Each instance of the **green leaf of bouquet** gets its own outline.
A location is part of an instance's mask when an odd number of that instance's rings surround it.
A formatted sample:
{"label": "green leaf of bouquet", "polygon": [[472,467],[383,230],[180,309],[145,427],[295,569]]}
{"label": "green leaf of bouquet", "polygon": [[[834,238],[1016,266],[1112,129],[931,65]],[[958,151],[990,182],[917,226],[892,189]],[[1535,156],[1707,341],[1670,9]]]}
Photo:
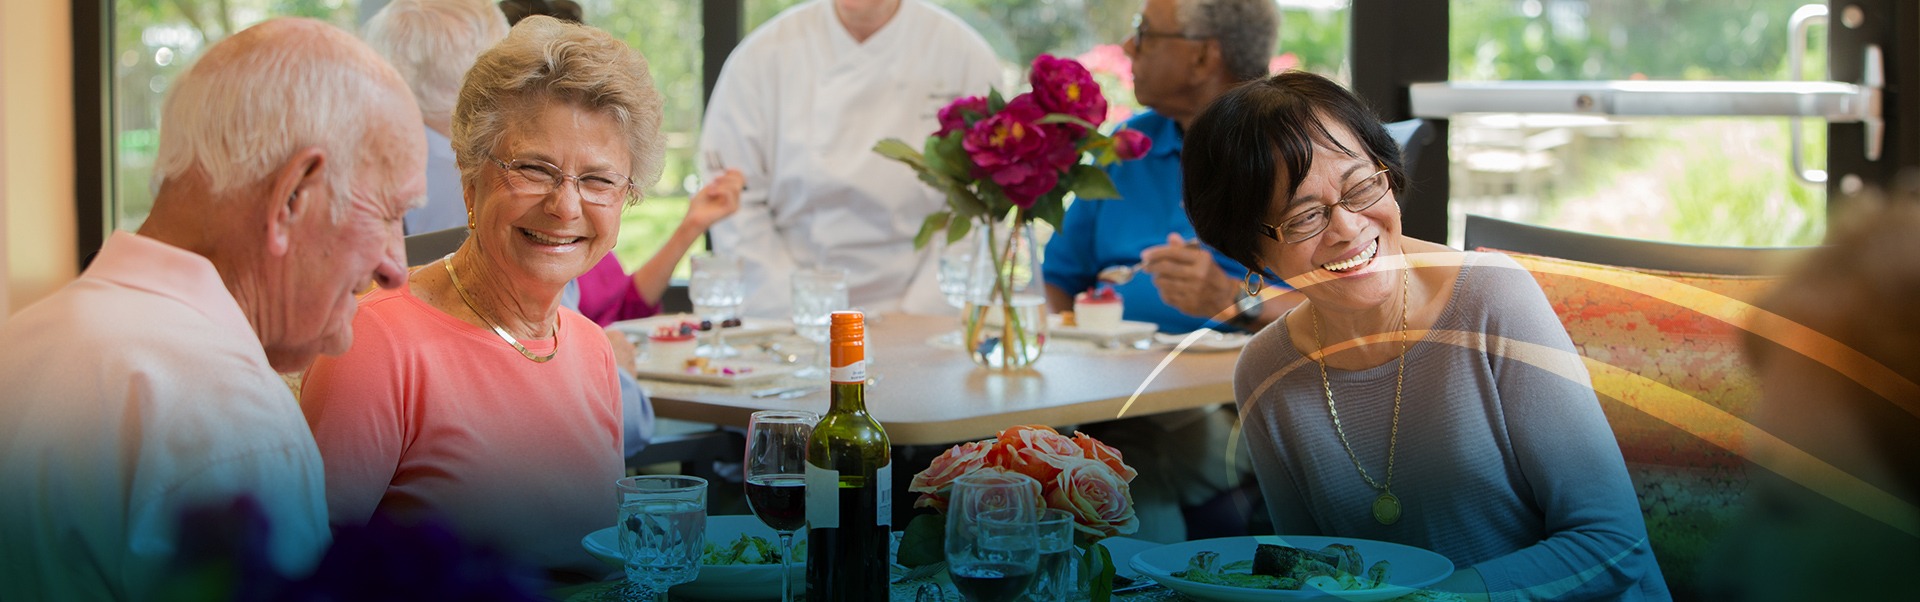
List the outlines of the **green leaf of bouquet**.
{"label": "green leaf of bouquet", "polygon": [[951,185],[943,189],[948,194],[948,207],[958,218],[971,219],[985,214],[988,209],[988,203],[961,181],[953,181]]}
{"label": "green leaf of bouquet", "polygon": [[895,138],[887,138],[876,143],[872,150],[885,157],[905,163],[918,169],[926,169],[927,165],[925,159],[920,152],[915,150],[907,144]]}
{"label": "green leaf of bouquet", "polygon": [[990,89],[988,97],[988,113],[993,114],[998,113],[1006,106],[1007,102],[997,89]]}
{"label": "green leaf of bouquet", "polygon": [[958,219],[950,222],[947,227],[946,232],[947,244],[951,245],[965,238],[972,228],[973,219]]}
{"label": "green leaf of bouquet", "polygon": [[1031,209],[1033,215],[1049,224],[1057,231],[1061,229],[1064,219],[1064,195],[1051,193],[1038,199]]}
{"label": "green leaf of bouquet", "polygon": [[943,174],[933,171],[916,169],[919,179],[930,186],[943,191],[950,189],[957,184]]}
{"label": "green leaf of bouquet", "polygon": [[940,211],[927,216],[914,239],[914,245],[916,249],[924,248],[935,232],[947,227],[952,217],[952,213],[945,211]]}
{"label": "green leaf of bouquet", "polygon": [[1110,552],[1105,547],[1095,543],[1087,547],[1083,560],[1083,569],[1082,574],[1089,575],[1089,597],[1092,602],[1108,602],[1112,599],[1113,582],[1116,571]]}
{"label": "green leaf of bouquet", "polygon": [[1116,146],[1111,137],[1095,134],[1087,137],[1082,143],[1079,150],[1083,152],[1092,154],[1097,166],[1105,167],[1119,160]]}
{"label": "green leaf of bouquet", "polygon": [[921,514],[912,519],[906,527],[896,559],[899,564],[912,568],[944,561],[945,516],[937,514]]}
{"label": "green leaf of bouquet", "polygon": [[971,178],[971,160],[963,145],[964,132],[956,131],[944,137],[929,139],[927,156],[930,165],[937,159],[939,163],[939,171],[958,181],[965,181]]}
{"label": "green leaf of bouquet", "polygon": [[982,201],[983,215],[997,222],[1003,220],[1009,211],[1015,208],[1000,186],[990,180],[981,180],[978,185],[978,198]]}
{"label": "green leaf of bouquet", "polygon": [[1121,195],[1106,172],[1100,168],[1090,165],[1074,165],[1069,175],[1073,182],[1072,191],[1078,199],[1087,200],[1110,199],[1119,199]]}
{"label": "green leaf of bouquet", "polygon": [[1035,122],[1039,124],[1046,124],[1069,123],[1076,124],[1091,130],[1095,130],[1096,126],[1085,120],[1069,115],[1061,113],[1050,113]]}

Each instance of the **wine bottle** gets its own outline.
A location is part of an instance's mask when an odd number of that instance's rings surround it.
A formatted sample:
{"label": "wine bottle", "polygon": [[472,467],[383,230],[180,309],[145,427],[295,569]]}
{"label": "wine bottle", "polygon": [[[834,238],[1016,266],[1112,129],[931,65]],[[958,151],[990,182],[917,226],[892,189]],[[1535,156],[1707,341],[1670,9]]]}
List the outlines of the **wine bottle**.
{"label": "wine bottle", "polygon": [[891,531],[891,472],[889,440],[880,424],[867,412],[864,401],[864,314],[853,311],[832,312],[830,326],[830,409],[815,426],[809,441],[806,472],[808,537],[806,579],[808,600],[884,600],[888,597]]}

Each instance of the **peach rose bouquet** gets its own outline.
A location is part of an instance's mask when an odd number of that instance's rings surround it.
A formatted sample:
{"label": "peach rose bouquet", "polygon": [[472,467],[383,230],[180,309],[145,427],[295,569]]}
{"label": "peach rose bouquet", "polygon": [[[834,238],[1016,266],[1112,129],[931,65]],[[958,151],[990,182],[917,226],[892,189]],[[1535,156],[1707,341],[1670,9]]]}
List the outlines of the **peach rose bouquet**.
{"label": "peach rose bouquet", "polygon": [[[1086,559],[1092,566],[1081,574],[1092,576],[1095,600],[1106,598],[1100,594],[1110,591],[1113,567],[1103,548],[1092,544],[1102,538],[1135,533],[1139,526],[1128,485],[1138,473],[1124,462],[1121,452],[1079,431],[1070,438],[1044,425],[1021,425],[1002,430],[996,438],[956,445],[934,459],[928,468],[914,476],[908,491],[921,494],[913,506],[944,514],[954,480],[976,471],[1002,471],[1030,476],[1038,485],[1046,507],[1067,511],[1075,517],[1078,544],[1089,552]],[[938,550],[944,518],[936,515],[918,517],[909,526],[902,547],[902,563],[908,565],[910,542]]]}

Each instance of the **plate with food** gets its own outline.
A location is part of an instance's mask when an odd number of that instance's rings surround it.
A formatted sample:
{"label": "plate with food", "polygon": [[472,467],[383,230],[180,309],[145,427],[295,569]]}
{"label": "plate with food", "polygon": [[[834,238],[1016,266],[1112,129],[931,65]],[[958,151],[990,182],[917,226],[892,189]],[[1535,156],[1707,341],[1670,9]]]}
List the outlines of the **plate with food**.
{"label": "plate with food", "polygon": [[[1178,348],[1183,343],[1187,344],[1184,350],[1193,352],[1235,351],[1243,348],[1252,336],[1242,332],[1227,333],[1208,329],[1201,329],[1190,333],[1182,334],[1154,333],[1154,342]],[[1186,343],[1190,338],[1192,343]]]}
{"label": "plate with food", "polygon": [[1049,335],[1064,338],[1103,341],[1131,341],[1143,339],[1151,336],[1158,330],[1154,323],[1122,320],[1116,320],[1091,325],[1085,324],[1079,312],[1064,312],[1049,315]]}
{"label": "plate with food", "polygon": [[792,327],[791,321],[750,318],[740,318],[722,323],[703,320],[700,316],[689,314],[668,314],[614,322],[606,328],[626,333],[636,340],[657,333],[663,328],[676,329],[683,323],[692,324],[696,329],[705,321],[709,327],[722,327],[724,336],[730,341],[741,340],[791,333]]}
{"label": "plate with food", "polygon": [[[707,517],[705,550],[699,574],[694,581],[670,588],[671,596],[707,600],[754,600],[777,599],[781,592],[779,545],[777,534],[752,515],[721,515]],[[612,567],[620,568],[623,564],[615,526],[589,533],[582,541],[583,549]],[[794,534],[794,557],[790,574],[796,590],[804,586],[805,534],[804,529]]]}
{"label": "plate with food", "polygon": [[796,366],[768,362],[725,359],[717,360],[701,357],[679,359],[677,364],[664,365],[659,362],[644,360],[636,362],[634,376],[643,379],[725,386],[734,386],[760,383],[795,372]]}
{"label": "plate with food", "polygon": [[1432,551],[1394,543],[1342,537],[1298,536],[1260,536],[1210,539],[1166,545],[1136,554],[1129,564],[1136,571],[1180,593],[1196,599],[1223,602],[1263,602],[1279,600],[1344,600],[1350,602],[1371,602],[1395,599],[1443,580],[1454,572],[1452,561]]}

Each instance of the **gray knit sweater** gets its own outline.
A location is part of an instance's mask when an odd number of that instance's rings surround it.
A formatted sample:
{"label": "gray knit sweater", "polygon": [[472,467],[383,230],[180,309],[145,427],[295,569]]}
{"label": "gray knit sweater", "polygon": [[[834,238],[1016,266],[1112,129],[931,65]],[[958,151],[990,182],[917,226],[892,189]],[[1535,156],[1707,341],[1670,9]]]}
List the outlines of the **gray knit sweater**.
{"label": "gray knit sweater", "polygon": [[[1392,491],[1405,510],[1399,523],[1385,527],[1374,520],[1370,508],[1378,493],[1360,477],[1333,429],[1317,365],[1292,347],[1284,320],[1255,335],[1236,368],[1236,392],[1255,469],[1277,531],[1282,534],[1346,536],[1402,543],[1432,550],[1482,574],[1494,600],[1563,599],[1667,600],[1670,596],[1648,542],[1645,525],[1620,452],[1569,337],[1532,277],[1504,255],[1467,253],[1452,295],[1431,332],[1408,350]],[[1359,461],[1377,481],[1385,481],[1397,363],[1392,361],[1361,371],[1327,370],[1343,428]]]}

